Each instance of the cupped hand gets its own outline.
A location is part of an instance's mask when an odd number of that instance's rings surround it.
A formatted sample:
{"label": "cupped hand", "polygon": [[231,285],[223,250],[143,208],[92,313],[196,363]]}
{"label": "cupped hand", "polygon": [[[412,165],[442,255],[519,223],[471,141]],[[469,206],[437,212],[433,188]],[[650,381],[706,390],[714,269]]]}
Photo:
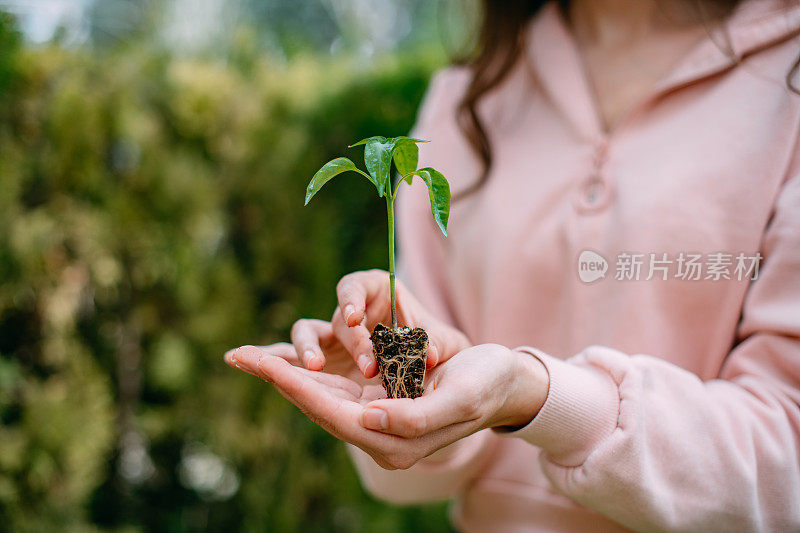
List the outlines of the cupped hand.
{"label": "cupped hand", "polygon": [[545,402],[549,387],[549,377],[543,364],[533,356],[495,344],[482,344],[465,349],[431,371],[422,396],[415,399],[376,399],[365,403],[361,424],[368,428],[408,439],[412,439],[452,428],[458,428],[458,439],[488,427],[522,427],[531,421]]}
{"label": "cupped hand", "polygon": [[[333,314],[329,330],[323,321],[305,319],[297,320],[292,329],[291,336],[301,364],[309,370],[320,370],[329,364],[326,355],[337,341],[341,345],[334,350],[343,350],[350,355],[365,378],[373,378],[379,370],[373,354],[370,332],[379,322],[391,327],[391,315],[388,271],[370,270],[352,273],[343,277],[337,285],[338,305]],[[432,368],[470,345],[467,338],[462,332],[433,317],[398,279],[396,286],[396,301],[399,326],[424,327],[429,337],[429,351],[426,361],[427,368]],[[327,350],[320,344],[323,335],[328,335],[332,332],[333,336]]]}
{"label": "cupped hand", "polygon": [[384,390],[377,384],[350,379],[343,374],[314,371],[303,368],[292,345],[283,343],[265,347],[243,347],[227,353],[225,361],[271,382],[281,394],[301,409],[307,416],[334,436],[357,446],[373,457],[378,464],[387,469],[408,468],[433,452],[483,428],[502,426],[523,426],[536,415],[546,399],[548,387],[548,376],[542,364],[532,356],[497,345],[479,345],[461,351],[427,374],[424,395],[415,399],[386,399]]}

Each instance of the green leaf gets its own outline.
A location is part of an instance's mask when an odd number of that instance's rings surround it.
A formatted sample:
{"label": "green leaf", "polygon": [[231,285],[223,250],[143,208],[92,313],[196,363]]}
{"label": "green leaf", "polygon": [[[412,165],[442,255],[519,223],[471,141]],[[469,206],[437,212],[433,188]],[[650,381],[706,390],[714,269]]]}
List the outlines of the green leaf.
{"label": "green leaf", "polygon": [[366,166],[375,183],[378,190],[379,196],[383,196],[385,190],[389,185],[392,154],[394,147],[394,140],[381,137],[374,137],[366,141],[364,157]]}
{"label": "green leaf", "polygon": [[405,136],[398,136],[400,137],[395,137],[393,140],[398,143],[401,142],[409,141],[415,143],[427,143],[431,141],[420,139],[407,137]]}
{"label": "green leaf", "polygon": [[381,139],[385,140],[387,138],[378,136],[374,136],[372,137],[368,137],[348,146],[348,148],[352,148],[361,145],[365,144],[369,141],[375,139]]}
{"label": "green leaf", "polygon": [[[365,144],[369,141],[374,139],[387,140],[387,138],[379,136],[373,136],[361,140],[348,146],[350,148]],[[402,136],[391,139],[396,142],[403,141],[411,141],[417,143],[421,142],[425,143],[430,141],[419,139],[412,138]]]}
{"label": "green leaf", "polygon": [[366,176],[377,188],[377,185],[371,176],[357,168],[355,164],[349,159],[344,157],[340,157],[330,161],[317,171],[311,180],[307,187],[305,202],[304,206],[308,204],[310,200],[323,186],[327,182],[337,175],[349,171],[354,171]]}
{"label": "green leaf", "polygon": [[402,175],[406,175],[416,170],[417,168],[419,150],[415,142],[408,140],[401,140],[396,142],[396,144],[393,156],[395,165],[398,171]]}
{"label": "green leaf", "polygon": [[384,191],[391,186],[390,170],[393,157],[398,170],[403,176],[415,170],[418,163],[418,150],[416,143],[429,141],[402,136],[389,139],[381,136],[374,136],[358,141],[348,147],[353,147],[365,144],[365,150],[364,156],[366,166],[376,185],[380,196],[384,196]]}
{"label": "green leaf", "polygon": [[413,175],[418,175],[424,180],[428,188],[433,217],[444,235],[447,236],[447,225],[449,218],[451,193],[448,181],[441,173],[430,167],[426,167],[422,169],[416,170],[410,175],[403,178],[410,182]]}

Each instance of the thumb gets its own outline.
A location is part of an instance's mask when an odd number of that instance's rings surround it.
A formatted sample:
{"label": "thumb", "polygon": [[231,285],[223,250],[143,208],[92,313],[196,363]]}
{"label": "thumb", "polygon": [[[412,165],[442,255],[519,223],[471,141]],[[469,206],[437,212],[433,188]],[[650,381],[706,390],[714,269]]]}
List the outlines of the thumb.
{"label": "thumb", "polygon": [[469,400],[469,394],[458,394],[455,389],[443,387],[431,390],[430,393],[417,398],[383,399],[372,401],[365,406],[361,414],[361,425],[367,428],[407,438],[416,438],[450,425],[461,422],[477,419],[477,413],[473,405]]}
{"label": "thumb", "polygon": [[388,273],[377,270],[355,272],[344,276],[339,282],[336,289],[338,302],[345,324],[350,327],[354,327],[362,322],[366,315],[366,305],[383,291],[388,283]]}

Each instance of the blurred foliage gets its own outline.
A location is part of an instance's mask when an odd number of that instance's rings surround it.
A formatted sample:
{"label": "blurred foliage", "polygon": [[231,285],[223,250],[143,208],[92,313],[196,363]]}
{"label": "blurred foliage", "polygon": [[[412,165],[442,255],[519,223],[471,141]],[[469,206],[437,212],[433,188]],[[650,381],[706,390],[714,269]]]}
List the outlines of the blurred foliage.
{"label": "blurred foliage", "polygon": [[15,26],[15,22],[10,15],[4,12],[0,11],[0,99],[4,96],[12,79],[14,78],[16,71],[17,52],[20,45],[20,36]]}
{"label": "blurred foliage", "polygon": [[332,184],[311,209],[303,209],[304,187],[314,170],[353,141],[373,134],[400,135],[408,131],[432,70],[441,62],[436,54],[419,51],[378,61],[367,68],[353,60],[298,57],[287,65],[245,50],[225,63],[128,50],[103,56],[75,49],[21,47],[7,17],[0,21],[0,389],[0,528],[16,531],[90,530],[399,531],[447,530],[443,505],[399,509],[374,501],[363,492],[342,445],[315,426],[266,384],[222,364],[223,351],[245,343],[264,344],[286,339],[292,322],[301,316],[329,317],[335,302],[333,287],[343,273],[385,264],[385,219],[368,182],[355,175]]}

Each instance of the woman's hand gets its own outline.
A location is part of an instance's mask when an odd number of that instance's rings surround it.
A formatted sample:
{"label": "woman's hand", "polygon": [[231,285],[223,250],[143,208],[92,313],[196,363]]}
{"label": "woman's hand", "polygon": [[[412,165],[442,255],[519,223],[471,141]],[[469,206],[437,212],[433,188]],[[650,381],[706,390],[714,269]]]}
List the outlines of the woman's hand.
{"label": "woman's hand", "polygon": [[[379,269],[352,273],[343,277],[337,285],[338,305],[329,324],[318,320],[301,319],[294,324],[291,334],[293,344],[303,366],[311,370],[320,370],[330,364],[329,357],[333,350],[337,358],[342,352],[349,353],[364,377],[371,378],[377,375],[378,369],[373,353],[370,333],[377,323],[391,324],[388,273]],[[429,351],[426,361],[427,368],[431,368],[471,345],[463,333],[433,317],[405,287],[399,280],[396,284],[396,300],[399,325],[424,328],[429,336]],[[339,368],[332,370],[338,373]]]}
{"label": "woman's hand", "polygon": [[296,321],[291,332],[292,344],[280,343],[262,347],[245,346],[227,353],[225,358],[228,363],[272,383],[281,394],[297,406],[312,420],[337,438],[354,444],[369,454],[384,468],[407,468],[437,450],[483,428],[499,426],[523,426],[536,415],[547,395],[548,377],[543,365],[532,356],[490,344],[471,347],[465,335],[435,318],[398,282],[396,289],[399,324],[426,329],[429,337],[428,371],[423,396],[415,399],[386,399],[386,393],[374,377],[377,373],[369,332],[378,322],[390,322],[388,275],[385,271],[373,270],[346,275],[337,286],[338,305],[330,322],[307,319]]}
{"label": "woman's hand", "polygon": [[[427,378],[423,396],[416,399],[380,399],[367,403],[362,414],[362,424],[367,428],[410,439],[442,431],[454,431],[458,439],[485,428],[496,427],[521,427],[528,424],[540,410],[546,399],[549,387],[549,378],[543,364],[533,356],[495,344],[483,344],[467,348],[432,370]],[[443,440],[439,444],[445,445],[451,443]]]}
{"label": "woman's hand", "polygon": [[538,412],[546,399],[548,388],[548,376],[542,364],[532,356],[497,345],[487,344],[465,349],[433,369],[426,378],[425,393],[417,399],[385,399],[385,394],[379,385],[362,384],[340,375],[308,370],[302,367],[291,345],[279,344],[266,347],[243,347],[226,354],[227,362],[270,382],[311,419],[337,438],[354,444],[373,457],[378,464],[387,469],[408,468],[425,456],[483,428],[501,426],[521,426],[528,423]]}

